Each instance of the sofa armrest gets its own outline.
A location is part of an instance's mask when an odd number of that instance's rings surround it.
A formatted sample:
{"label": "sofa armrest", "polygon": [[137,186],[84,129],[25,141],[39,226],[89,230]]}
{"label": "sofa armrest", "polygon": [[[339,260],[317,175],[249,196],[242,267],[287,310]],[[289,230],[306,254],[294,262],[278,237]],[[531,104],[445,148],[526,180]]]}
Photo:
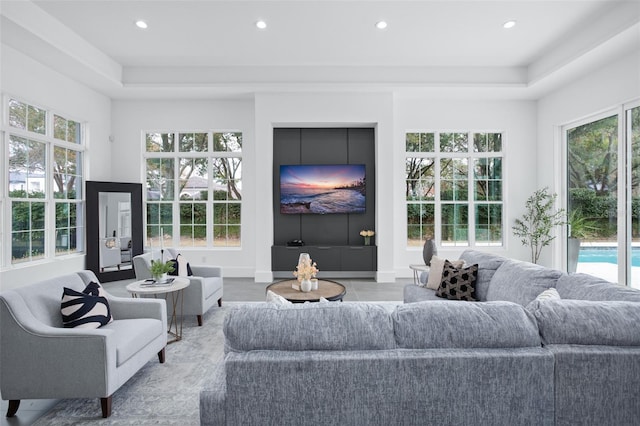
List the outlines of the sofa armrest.
{"label": "sofa armrest", "polygon": [[225,405],[227,389],[226,386],[226,372],[223,362],[219,362],[214,365],[211,376],[205,380],[206,384],[200,391],[200,424],[204,426],[222,425],[226,424]]}
{"label": "sofa armrest", "polygon": [[222,277],[222,267],[218,266],[190,265],[192,271],[194,276],[205,277]]}
{"label": "sofa armrest", "polygon": [[129,298],[109,296],[108,300],[112,315],[116,320],[123,319],[150,318],[161,320],[165,324],[167,320],[166,305],[166,301],[160,298],[156,299],[146,298]]}

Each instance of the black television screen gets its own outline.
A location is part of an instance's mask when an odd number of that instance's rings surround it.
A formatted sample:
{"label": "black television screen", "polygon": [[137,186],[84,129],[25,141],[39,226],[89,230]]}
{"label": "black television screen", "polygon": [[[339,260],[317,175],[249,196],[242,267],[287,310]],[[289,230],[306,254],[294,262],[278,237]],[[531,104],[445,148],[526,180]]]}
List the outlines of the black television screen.
{"label": "black television screen", "polygon": [[324,214],[347,213],[365,213],[366,185],[365,164],[342,164],[340,165],[280,165],[280,213],[285,214]]}

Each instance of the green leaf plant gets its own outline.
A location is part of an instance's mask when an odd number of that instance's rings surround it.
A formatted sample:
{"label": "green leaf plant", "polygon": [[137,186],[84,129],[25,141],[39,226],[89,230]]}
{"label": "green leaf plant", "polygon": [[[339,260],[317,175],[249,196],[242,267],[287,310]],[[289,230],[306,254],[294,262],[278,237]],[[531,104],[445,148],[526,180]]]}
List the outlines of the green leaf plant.
{"label": "green leaf plant", "polygon": [[555,209],[555,204],[557,197],[557,193],[550,194],[548,188],[546,187],[534,192],[527,200],[525,205],[526,211],[522,217],[515,220],[515,224],[512,228],[514,235],[521,239],[522,244],[530,248],[531,260],[534,264],[538,262],[542,249],[549,244],[556,237],[551,233],[555,227],[566,224],[564,209]]}

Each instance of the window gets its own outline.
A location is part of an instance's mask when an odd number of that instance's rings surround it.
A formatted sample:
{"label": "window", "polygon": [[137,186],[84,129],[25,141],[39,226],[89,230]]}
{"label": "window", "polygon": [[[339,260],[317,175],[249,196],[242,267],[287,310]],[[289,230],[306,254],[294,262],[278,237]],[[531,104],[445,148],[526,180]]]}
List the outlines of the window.
{"label": "window", "polygon": [[5,138],[8,154],[6,211],[10,230],[11,264],[17,264],[82,251],[82,242],[84,238],[83,213],[84,199],[82,192],[83,182],[83,127],[79,122],[67,119],[50,111],[10,98],[7,103],[9,111],[9,120]]}
{"label": "window", "polygon": [[242,132],[176,132],[172,133],[149,133],[145,135],[146,216],[147,246],[160,245],[159,236],[163,236],[162,244],[184,247],[240,247],[241,235],[241,168]]}
{"label": "window", "polygon": [[640,251],[638,245],[640,238],[640,100],[599,115],[563,127],[566,158],[565,168],[567,189],[566,206],[568,218],[566,253],[568,271],[588,273],[613,282],[622,282],[640,289]]}
{"label": "window", "polygon": [[407,246],[412,247],[421,247],[427,238],[435,238],[446,246],[477,246],[502,245],[503,224],[502,169],[502,133],[444,132],[406,132],[405,195],[407,206]]}

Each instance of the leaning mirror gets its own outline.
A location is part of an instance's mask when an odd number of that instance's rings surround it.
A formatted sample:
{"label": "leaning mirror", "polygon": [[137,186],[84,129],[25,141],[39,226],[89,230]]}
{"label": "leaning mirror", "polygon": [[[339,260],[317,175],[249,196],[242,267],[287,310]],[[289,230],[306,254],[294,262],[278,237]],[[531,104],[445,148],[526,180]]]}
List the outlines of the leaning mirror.
{"label": "leaning mirror", "polygon": [[87,207],[87,243],[86,260],[87,268],[93,271],[101,282],[134,278],[135,274],[132,267],[132,260],[135,255],[141,254],[143,250],[142,219],[142,184],[87,181],[86,185]]}

